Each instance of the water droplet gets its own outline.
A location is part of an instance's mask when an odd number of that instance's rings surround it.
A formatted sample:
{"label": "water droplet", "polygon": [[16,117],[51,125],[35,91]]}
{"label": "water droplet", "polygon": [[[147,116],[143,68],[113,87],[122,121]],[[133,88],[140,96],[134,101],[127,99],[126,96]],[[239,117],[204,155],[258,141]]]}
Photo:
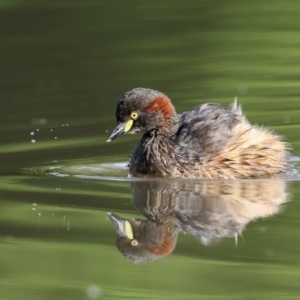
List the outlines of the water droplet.
{"label": "water droplet", "polygon": [[91,299],[98,299],[100,296],[101,298],[102,290],[99,285],[91,285],[87,287],[85,291],[87,297]]}
{"label": "water droplet", "polygon": [[34,143],[37,141],[34,139],[32,139],[31,142]]}
{"label": "water droplet", "polygon": [[34,132],[30,132],[30,135],[34,135],[35,133]]}

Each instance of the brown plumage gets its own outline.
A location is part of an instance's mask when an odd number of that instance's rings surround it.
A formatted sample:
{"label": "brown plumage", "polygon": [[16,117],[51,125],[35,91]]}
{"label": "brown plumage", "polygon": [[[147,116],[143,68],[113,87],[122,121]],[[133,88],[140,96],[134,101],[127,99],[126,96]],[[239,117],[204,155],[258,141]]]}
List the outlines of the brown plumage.
{"label": "brown plumage", "polygon": [[136,88],[125,93],[119,102],[116,109],[117,127],[106,141],[110,141],[123,133],[136,133],[141,131],[145,132],[142,138],[133,152],[129,166],[129,171],[131,176],[168,177],[203,178],[221,178],[226,179],[260,177],[286,172],[287,168],[286,158],[288,153],[288,144],[281,140],[281,137],[263,128],[251,125],[246,119],[236,102],[226,107],[210,103],[197,106],[194,110],[177,114],[169,98],[161,92],[144,88]]}

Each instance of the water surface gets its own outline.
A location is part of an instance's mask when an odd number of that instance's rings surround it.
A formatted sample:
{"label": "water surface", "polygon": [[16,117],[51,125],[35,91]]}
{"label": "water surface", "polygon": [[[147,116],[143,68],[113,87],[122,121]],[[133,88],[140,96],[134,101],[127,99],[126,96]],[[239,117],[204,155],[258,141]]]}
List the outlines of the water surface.
{"label": "water surface", "polygon": [[[0,240],[0,299],[228,299],[298,299],[300,294],[299,223],[300,210],[299,156],[300,143],[299,56],[300,4],[294,1],[253,2],[227,1],[178,1],[126,2],[117,0],[109,2],[81,1],[1,1],[0,6],[0,99],[1,103]],[[291,166],[297,171],[274,181],[239,181],[231,183],[198,181],[163,181],[143,182],[128,180],[126,166],[130,153],[140,136],[123,136],[106,145],[105,140],[115,124],[114,113],[116,103],[124,92],[137,86],[150,87],[163,91],[171,98],[178,112],[191,109],[199,103],[216,102],[227,105],[237,96],[249,121],[268,127],[282,135],[293,146]],[[157,217],[164,199],[175,209],[163,216],[181,219],[173,252],[148,264],[137,265],[126,259],[116,248],[116,233],[107,211],[124,218],[135,218],[156,223],[143,211],[145,199],[149,199],[151,216]],[[205,222],[197,230],[186,221],[199,214]]]}

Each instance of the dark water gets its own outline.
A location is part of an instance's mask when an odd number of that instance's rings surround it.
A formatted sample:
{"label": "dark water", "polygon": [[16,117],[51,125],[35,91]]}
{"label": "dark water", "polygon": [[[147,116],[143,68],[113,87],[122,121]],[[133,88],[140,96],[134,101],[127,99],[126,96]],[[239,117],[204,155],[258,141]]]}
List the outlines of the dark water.
{"label": "dark water", "polygon": [[[300,21],[300,4],[296,1],[155,1],[0,1],[0,98],[1,108],[0,129],[1,133],[0,222],[0,299],[234,299],[300,299],[300,235],[300,181],[297,173],[278,179],[228,182],[184,181],[134,181],[127,179],[126,161],[139,136],[124,136],[109,144],[104,142],[115,124],[114,113],[116,102],[124,92],[137,86],[151,87],[162,91],[170,97],[179,112],[193,108],[197,104],[206,102],[231,103],[236,95],[251,122],[269,127],[285,137],[293,146],[291,165],[299,169],[300,131],[299,39]],[[116,237],[112,222],[107,217],[107,211],[122,217],[142,219],[140,225],[153,226],[144,220],[161,218],[176,228],[169,242],[175,248],[172,254],[146,265],[136,265],[125,259],[115,246]],[[164,225],[154,230],[165,233]]]}

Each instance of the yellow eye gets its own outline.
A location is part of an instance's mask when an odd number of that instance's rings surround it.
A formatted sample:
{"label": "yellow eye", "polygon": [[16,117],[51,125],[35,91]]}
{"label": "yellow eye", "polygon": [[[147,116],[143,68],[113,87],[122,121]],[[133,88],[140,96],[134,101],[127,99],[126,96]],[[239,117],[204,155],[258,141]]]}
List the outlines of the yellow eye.
{"label": "yellow eye", "polygon": [[132,120],[136,120],[138,117],[138,113],[134,111],[133,111],[130,116],[130,117]]}
{"label": "yellow eye", "polygon": [[136,239],[132,239],[134,240],[131,240],[131,245],[133,246],[137,246],[138,245],[138,241]]}

